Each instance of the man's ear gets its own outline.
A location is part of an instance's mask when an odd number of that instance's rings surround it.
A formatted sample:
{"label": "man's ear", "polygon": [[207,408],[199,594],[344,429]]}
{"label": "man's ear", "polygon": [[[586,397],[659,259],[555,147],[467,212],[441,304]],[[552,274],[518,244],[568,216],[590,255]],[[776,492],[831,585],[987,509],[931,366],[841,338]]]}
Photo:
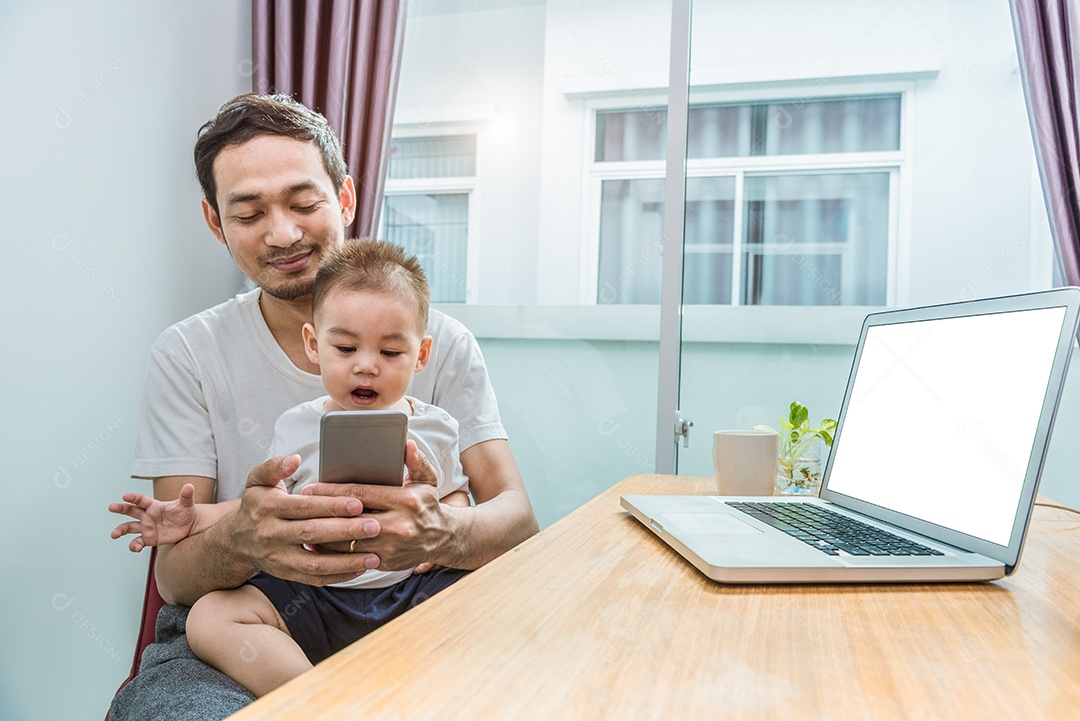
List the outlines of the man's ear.
{"label": "man's ear", "polygon": [[342,215],[343,227],[346,227],[352,223],[355,217],[356,209],[356,196],[354,182],[351,176],[346,176],[342,184],[339,194],[339,201],[342,211]]}
{"label": "man's ear", "polygon": [[222,228],[219,214],[211,205],[208,200],[204,197],[201,202],[205,222],[211,231],[220,242],[227,245]]}
{"label": "man's ear", "polygon": [[317,341],[315,330],[311,323],[305,323],[302,329],[304,349],[309,361],[317,365],[318,364]]}
{"label": "man's ear", "polygon": [[426,366],[430,359],[430,355],[432,344],[432,336],[426,336],[421,340],[420,349],[417,362],[416,367],[414,372],[419,372]]}

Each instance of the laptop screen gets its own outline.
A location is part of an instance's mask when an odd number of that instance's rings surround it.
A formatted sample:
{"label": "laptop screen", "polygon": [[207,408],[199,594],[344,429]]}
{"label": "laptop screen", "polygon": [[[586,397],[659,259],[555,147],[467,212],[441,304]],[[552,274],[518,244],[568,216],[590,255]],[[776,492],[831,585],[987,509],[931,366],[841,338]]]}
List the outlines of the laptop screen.
{"label": "laptop screen", "polygon": [[827,488],[832,491],[1003,546],[1008,545],[1047,390],[1066,307],[1056,307],[869,326],[840,429],[831,454]]}

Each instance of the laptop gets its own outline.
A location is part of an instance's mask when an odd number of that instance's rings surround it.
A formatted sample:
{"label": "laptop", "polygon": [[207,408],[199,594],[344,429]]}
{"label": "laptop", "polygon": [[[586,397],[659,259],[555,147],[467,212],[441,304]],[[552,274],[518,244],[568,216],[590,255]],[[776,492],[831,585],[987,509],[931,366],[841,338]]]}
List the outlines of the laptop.
{"label": "laptop", "polygon": [[863,324],[818,497],[777,496],[755,497],[624,495],[620,505],[709,578],[724,583],[948,582],[994,580],[1012,573],[1018,564],[1077,328],[1080,288],[1070,287],[1028,294],[872,313]]}

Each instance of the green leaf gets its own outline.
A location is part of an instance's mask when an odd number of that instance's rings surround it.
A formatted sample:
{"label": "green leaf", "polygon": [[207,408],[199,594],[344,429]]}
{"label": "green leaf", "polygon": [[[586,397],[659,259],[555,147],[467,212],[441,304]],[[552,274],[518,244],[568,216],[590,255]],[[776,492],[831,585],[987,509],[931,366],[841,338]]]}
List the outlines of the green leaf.
{"label": "green leaf", "polygon": [[790,421],[792,425],[797,427],[808,421],[809,415],[807,408],[797,401],[793,401],[790,406]]}
{"label": "green leaf", "polygon": [[[822,419],[820,426],[812,427],[809,412],[805,406],[797,401],[793,401],[790,405],[789,419],[780,418],[780,453],[781,457],[797,458],[808,452],[812,444],[819,438],[831,447],[837,423],[834,419]],[[755,429],[769,429],[768,426],[755,426]]]}

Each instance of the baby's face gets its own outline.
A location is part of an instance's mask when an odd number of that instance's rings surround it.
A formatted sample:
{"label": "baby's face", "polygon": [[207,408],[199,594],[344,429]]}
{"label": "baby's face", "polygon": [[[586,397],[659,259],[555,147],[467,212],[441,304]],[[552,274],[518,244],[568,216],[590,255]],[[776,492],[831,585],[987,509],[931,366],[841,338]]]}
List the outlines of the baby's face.
{"label": "baby's face", "polygon": [[340,410],[368,410],[405,409],[402,400],[415,374],[426,362],[431,340],[417,332],[417,308],[396,295],[369,291],[342,290],[333,290],[324,298],[315,318],[313,335],[308,325],[305,330],[305,341],[309,356],[316,355],[325,389]]}

